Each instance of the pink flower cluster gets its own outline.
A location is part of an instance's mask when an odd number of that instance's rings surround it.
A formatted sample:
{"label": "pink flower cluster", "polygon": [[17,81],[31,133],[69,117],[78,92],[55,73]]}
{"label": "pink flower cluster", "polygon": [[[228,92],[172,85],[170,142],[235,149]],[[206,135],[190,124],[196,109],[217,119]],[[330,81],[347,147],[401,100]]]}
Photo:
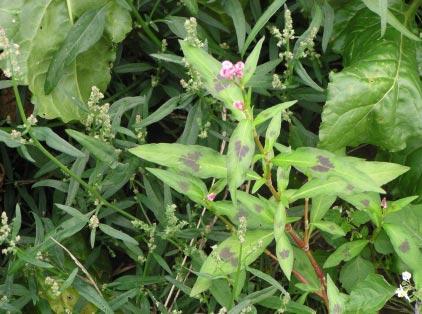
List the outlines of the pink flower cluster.
{"label": "pink flower cluster", "polygon": [[243,69],[244,71],[244,63],[241,61],[237,62],[234,66],[232,62],[226,60],[222,62],[222,66],[220,70],[220,76],[227,79],[231,80],[237,77],[238,78],[242,78],[244,74]]}

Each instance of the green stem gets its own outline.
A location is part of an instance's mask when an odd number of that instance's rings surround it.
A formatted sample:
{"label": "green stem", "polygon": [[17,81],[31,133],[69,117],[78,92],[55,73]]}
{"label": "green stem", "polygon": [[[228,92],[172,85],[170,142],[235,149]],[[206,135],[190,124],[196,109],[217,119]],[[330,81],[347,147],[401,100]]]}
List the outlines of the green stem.
{"label": "green stem", "polygon": [[71,4],[70,0],[66,0],[67,7],[68,11],[69,18],[72,25],[74,24],[73,16],[72,11]]}
{"label": "green stem", "polygon": [[411,4],[407,11],[406,10],[405,17],[405,24],[407,24],[407,22],[413,20],[416,13],[418,9],[418,8],[422,6],[422,0],[414,0]]}
{"label": "green stem", "polygon": [[131,8],[134,15],[138,22],[144,30],[147,35],[154,43],[157,47],[161,47],[161,42],[157,36],[152,32],[149,26],[146,21],[145,22],[138,10],[132,2],[127,0],[128,1],[126,1]]}

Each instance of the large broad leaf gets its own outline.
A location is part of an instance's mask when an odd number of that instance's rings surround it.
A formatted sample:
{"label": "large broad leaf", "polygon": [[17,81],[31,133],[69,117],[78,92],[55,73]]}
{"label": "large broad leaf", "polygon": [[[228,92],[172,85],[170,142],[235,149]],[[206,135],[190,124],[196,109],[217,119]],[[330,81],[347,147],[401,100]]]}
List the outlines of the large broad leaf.
{"label": "large broad leaf", "polygon": [[221,178],[227,177],[226,158],[210,148],[197,145],[173,144],[161,143],[159,144],[148,144],[139,146],[129,150],[131,153],[143,159],[165,166],[189,173],[200,178],[208,178],[210,177]]}
{"label": "large broad leaf", "polygon": [[377,313],[384,305],[394,294],[395,290],[395,287],[391,286],[384,278],[383,276],[376,274],[371,274],[366,277],[366,279],[356,284],[350,295],[347,302],[346,307],[347,313]]}
{"label": "large broad leaf", "polygon": [[375,274],[375,268],[373,264],[369,261],[359,256],[344,265],[340,272],[339,279],[343,287],[349,293],[356,285],[356,284],[363,280],[370,274]]}
{"label": "large broad leaf", "polygon": [[[272,230],[257,230],[247,232],[245,236],[245,240],[243,244],[240,243],[237,235],[233,235],[222,242],[218,246],[205,261],[200,270],[199,276],[191,291],[191,296],[194,296],[206,290],[210,287],[212,279],[231,274],[237,271],[240,263],[240,269],[243,269],[258,258],[273,239],[273,235]],[[239,256],[241,245],[242,247],[241,256]]]}
{"label": "large broad leaf", "polygon": [[[379,37],[379,17],[368,9],[364,7],[356,12],[354,17],[349,20],[344,30],[346,34],[343,53],[345,68],[340,72],[332,75],[328,90],[327,102],[323,111],[320,133],[321,147],[333,150],[348,146],[354,146],[364,143],[373,144],[392,151],[396,151],[405,148],[407,139],[412,136],[422,136],[422,85],[419,79],[416,61],[416,43],[388,25],[384,38]],[[402,8],[394,8],[400,12]]]}
{"label": "large broad leaf", "polygon": [[35,105],[37,114],[46,118],[60,118],[64,121],[83,119],[84,113],[77,104],[87,101],[90,94],[91,87],[95,85],[102,90],[105,90],[110,79],[110,64],[115,60],[115,43],[123,40],[126,34],[131,28],[131,18],[128,10],[115,0],[107,0],[91,1],[77,0],[71,1],[72,11],[72,19],[76,21],[86,11],[100,8],[108,4],[105,27],[105,35],[86,51],[78,55],[75,61],[64,68],[61,78],[53,92],[48,95],[44,94],[44,86],[49,66],[57,52],[62,46],[72,26],[67,6],[67,1],[62,0],[16,1],[0,0],[0,26],[6,28],[10,40],[20,45],[20,55],[18,59],[21,73],[18,77],[20,84],[28,84],[32,94],[32,100]]}

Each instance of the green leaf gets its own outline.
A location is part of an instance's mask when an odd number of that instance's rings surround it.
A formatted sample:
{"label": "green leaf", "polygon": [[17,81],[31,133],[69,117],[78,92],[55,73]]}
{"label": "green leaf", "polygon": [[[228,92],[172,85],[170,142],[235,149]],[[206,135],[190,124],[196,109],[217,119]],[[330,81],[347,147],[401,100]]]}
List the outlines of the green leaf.
{"label": "green leaf", "polygon": [[31,252],[28,253],[28,252],[18,249],[16,254],[18,257],[20,259],[24,261],[37,267],[44,268],[53,268],[53,265],[50,264],[46,262],[40,260],[36,258],[35,254]]}
{"label": "green leaf", "polygon": [[288,294],[287,292],[279,282],[271,276],[257,269],[252,268],[250,267],[246,267],[246,270],[251,273],[255,276],[265,281],[285,295],[289,295]]}
{"label": "green leaf", "polygon": [[317,196],[319,197],[312,198],[312,205],[310,213],[310,219],[311,223],[320,221],[325,215],[330,208],[334,203],[337,197],[333,196]]}
{"label": "green leaf", "polygon": [[21,142],[18,140],[13,138],[9,133],[2,130],[0,130],[0,142],[4,143],[5,144],[9,147],[12,148],[16,148],[22,146]]}
{"label": "green leaf", "polygon": [[207,194],[207,189],[204,183],[199,179],[184,173],[180,173],[173,171],[158,169],[150,168],[146,169],[166,184],[178,192],[185,195],[195,202],[200,204],[204,204]]}
{"label": "green leaf", "polygon": [[293,166],[310,177],[321,178],[327,178],[327,176],[334,176],[342,178],[349,184],[347,188],[351,191],[355,191],[355,189],[362,191],[373,191],[383,193],[384,191],[368,176],[357,168],[350,164],[349,160],[345,157],[337,156],[327,151],[308,147],[301,147],[290,153],[277,155],[272,161],[274,165],[281,166],[291,165]]}
{"label": "green leaf", "polygon": [[196,15],[198,14],[198,5],[197,0],[182,0],[183,4],[187,7],[191,14]]}
{"label": "green leaf", "polygon": [[254,26],[248,36],[242,50],[241,51],[241,55],[243,56],[249,46],[255,38],[261,29],[266,25],[269,20],[280,8],[286,1],[287,0],[274,0],[271,4],[260,17],[256,22]]}
{"label": "green leaf", "polygon": [[346,29],[345,45],[343,53],[344,59],[344,69],[340,72],[331,74],[331,82],[328,86],[328,93],[322,116],[322,123],[320,129],[320,146],[333,151],[348,146],[356,146],[363,143],[372,144],[391,151],[397,151],[405,148],[408,138],[422,135],[421,121],[422,103],[417,100],[422,99],[422,84],[419,78],[416,61],[416,43],[389,26],[386,31],[384,38],[378,38],[378,16],[367,9],[363,7],[349,22]]}
{"label": "green leaf", "polygon": [[354,259],[346,263],[342,268],[340,272],[339,279],[341,283],[343,288],[349,293],[356,285],[358,283],[362,281],[370,274],[375,274],[375,268],[371,262],[359,256]]}
{"label": "green leaf", "polygon": [[289,201],[290,203],[295,201],[299,199],[307,198],[311,198],[318,197],[322,195],[327,196],[336,196],[342,193],[351,192],[347,190],[348,184],[346,181],[341,178],[335,177],[331,177],[329,178],[314,178],[307,182],[303,185],[295,192],[290,196]]}
{"label": "green leaf", "polygon": [[343,236],[346,234],[342,228],[333,222],[327,221],[319,221],[321,222],[311,223],[311,225],[323,231],[331,234],[337,236]]}
{"label": "green leaf", "polygon": [[108,225],[100,223],[99,225],[99,229],[109,236],[120,240],[126,243],[131,244],[138,245],[138,241],[133,238],[125,233],[114,228]]}
{"label": "green leaf", "polygon": [[77,158],[86,156],[85,154],[63,139],[58,135],[51,129],[46,127],[33,127],[30,134],[40,141],[45,141],[48,146],[56,150],[66,154]]}
{"label": "green leaf", "polygon": [[297,61],[295,64],[294,70],[299,77],[306,85],[319,92],[324,92],[324,89],[319,86],[309,75],[306,70],[303,66],[300,61]]}
{"label": "green leaf", "polygon": [[387,22],[390,25],[403,35],[407,37],[412,40],[418,41],[422,40],[419,37],[407,29],[405,25],[400,22],[388,9],[388,0],[362,0],[365,5],[373,12],[380,16],[381,20],[381,36],[385,35],[386,27]]}
{"label": "green leaf", "polygon": [[241,3],[237,0],[233,0],[229,1],[226,1],[224,5],[225,10],[227,13],[232,19],[235,29],[237,38],[238,48],[239,52],[241,52],[244,44],[245,43],[246,31],[246,22],[244,14]]}
{"label": "green leaf", "polygon": [[391,242],[396,253],[400,258],[405,263],[410,267],[412,271],[416,271],[420,269],[420,265],[422,265],[422,254],[419,248],[420,242],[415,241],[415,238],[410,235],[405,228],[403,228],[400,224],[392,223],[384,223],[383,226],[384,231],[386,232]]}
{"label": "green leaf", "polygon": [[118,163],[118,154],[113,146],[98,139],[84,134],[74,130],[70,129],[66,129],[66,133],[73,138],[89,151],[89,152],[99,160],[105,163],[112,168],[116,167]]}
{"label": "green leaf", "polygon": [[253,121],[254,126],[258,126],[259,125],[278,114],[279,114],[284,110],[290,107],[296,103],[297,102],[295,99],[294,101],[290,101],[278,104],[266,109],[262,111],[255,117],[254,122]]}
{"label": "green leaf", "polygon": [[93,304],[106,314],[113,314],[114,312],[108,303],[101,294],[98,293],[92,286],[85,282],[79,279],[74,281],[74,286],[75,288],[82,297]]}
{"label": "green leaf", "polygon": [[276,254],[279,264],[283,271],[286,277],[290,280],[291,274],[293,267],[294,257],[293,250],[288,237],[285,232],[285,226],[287,218],[285,209],[282,203],[280,202],[276,209],[274,220],[274,237],[276,241]]}
{"label": "green leaf", "polygon": [[280,136],[280,132],[282,123],[282,118],[280,113],[278,113],[272,118],[266,132],[265,141],[265,151],[267,152],[271,151],[279,136]]}
{"label": "green leaf", "polygon": [[324,30],[322,40],[322,47],[324,52],[326,51],[329,41],[333,32],[335,14],[333,9],[328,2],[325,2],[322,7],[323,12],[324,16]]}
{"label": "green leaf", "polygon": [[347,195],[343,194],[339,197],[356,207],[357,209],[365,211],[369,216],[374,224],[379,227],[381,226],[382,216],[381,206],[381,202],[379,194],[371,192],[366,193],[360,193],[351,195]]}
{"label": "green leaf", "polygon": [[348,159],[352,165],[364,173],[368,176],[377,184],[381,186],[395,179],[408,171],[411,168],[396,163],[373,161],[369,162],[359,159],[352,157]]}
{"label": "green leaf", "polygon": [[245,118],[245,114],[241,111],[233,107],[233,102],[243,100],[243,95],[241,89],[231,81],[222,78],[219,74],[221,67],[221,63],[210,55],[203,49],[194,47],[183,41],[179,41],[186,60],[200,75],[202,81],[206,89],[216,98],[220,100],[225,104],[226,108],[230,110],[233,116],[238,120],[242,120]]}
{"label": "green leaf", "polygon": [[57,204],[56,202],[55,206],[60,209],[62,210],[71,216],[76,218],[82,222],[89,223],[89,216],[80,212],[80,211],[72,207],[61,204]]}
{"label": "green leaf", "polygon": [[59,81],[64,74],[65,67],[69,66],[75,60],[78,55],[86,51],[94,45],[101,37],[104,32],[106,11],[107,7],[106,6],[99,9],[91,10],[84,13],[71,28],[59,50],[55,53],[47,71],[44,89],[46,95],[50,94],[52,90],[56,87]]}
{"label": "green leaf", "polygon": [[128,150],[133,154],[143,159],[184,172],[200,178],[210,178],[208,177],[222,178],[227,177],[226,158],[214,150],[210,148],[197,145],[171,144],[162,143],[158,144],[145,144]]}
{"label": "green leaf", "polygon": [[347,312],[360,313],[376,313],[381,310],[387,301],[394,295],[395,291],[395,287],[391,286],[384,278],[383,276],[376,274],[369,274],[365,280],[358,282],[352,291],[346,305]]}
{"label": "green leaf", "polygon": [[387,215],[386,216],[390,214],[401,210],[419,197],[417,196],[412,196],[404,198],[394,201],[388,202],[388,203],[385,215]]}
{"label": "green leaf", "polygon": [[15,217],[13,218],[12,229],[11,238],[14,239],[15,239],[19,232],[21,228],[22,220],[20,205],[17,202],[15,209]]}
{"label": "green leaf", "polygon": [[[165,53],[153,53],[149,55],[156,59],[181,65],[184,65],[183,58],[179,56],[173,54]],[[149,64],[148,65],[149,67]]]}
{"label": "green leaf", "polygon": [[368,240],[354,240],[356,241],[348,242],[343,244],[339,247],[328,257],[323,266],[324,268],[328,268],[336,266],[343,261],[349,261],[360,253],[365,247],[369,242]]}
{"label": "green leaf", "polygon": [[141,121],[138,125],[137,123],[135,127],[142,128],[157,122],[161,120],[175,110],[179,104],[181,100],[181,96],[175,96],[177,97],[173,97],[167,101],[155,111],[143,119]]}
{"label": "green leaf", "polygon": [[77,267],[73,269],[73,270],[69,275],[67,279],[60,285],[60,291],[62,292],[71,286],[76,277],[77,274],[79,270],[79,268]]}
{"label": "green leaf", "polygon": [[332,314],[344,313],[345,311],[345,300],[344,298],[339,291],[337,287],[331,278],[330,275],[327,275],[327,291],[329,303],[329,313]]}
{"label": "green leaf", "polygon": [[229,142],[227,154],[227,172],[228,184],[231,195],[234,201],[236,198],[236,190],[244,181],[252,161],[255,150],[255,145],[253,135],[253,125],[251,120],[241,120],[232,134]]}
{"label": "green leaf", "polygon": [[262,37],[256,45],[251,53],[248,57],[245,63],[244,75],[242,79],[242,84],[246,85],[254,74],[257,67],[257,65],[262,47],[265,37]]}
{"label": "green leaf", "polygon": [[216,215],[225,215],[236,225],[238,225],[240,217],[246,217],[247,221],[247,229],[273,229],[274,213],[269,209],[269,205],[264,201],[245,192],[241,191],[237,191],[238,202],[236,208],[232,201],[218,201],[209,203],[210,209],[213,210]]}
{"label": "green leaf", "polygon": [[[191,296],[195,296],[200,293],[206,290],[210,287],[212,278],[228,275],[237,271],[240,262],[240,270],[244,269],[259,257],[268,245],[273,240],[273,235],[272,231],[265,230],[247,231],[246,233],[244,242],[242,245],[242,255],[239,257],[240,248],[241,244],[238,239],[237,235],[232,235],[221,243],[218,246],[207,258],[203,264],[200,271],[200,275],[197,280],[191,291]],[[220,261],[217,261],[217,257]]]}
{"label": "green leaf", "polygon": [[[5,23],[9,38],[9,40],[20,45],[20,53],[18,62],[22,72],[18,79],[21,85],[28,85],[32,95],[32,101],[35,105],[35,112],[45,118],[61,118],[64,122],[83,119],[85,114],[79,105],[87,100],[93,85],[105,90],[110,79],[110,63],[114,61],[116,48],[113,44],[122,40],[131,28],[131,18],[127,10],[113,1],[107,11],[106,34],[89,49],[78,56],[75,61],[65,68],[63,76],[58,85],[49,95],[45,95],[44,90],[47,70],[53,58],[64,42],[72,26],[67,8],[66,1],[53,1],[49,0],[31,1],[14,1],[2,0],[0,4],[1,10],[0,14],[7,12],[5,18],[0,16],[1,24]],[[72,0],[73,16],[81,16],[87,11],[100,8],[111,1],[105,0],[92,1]],[[0,61],[0,67],[4,66]]]}

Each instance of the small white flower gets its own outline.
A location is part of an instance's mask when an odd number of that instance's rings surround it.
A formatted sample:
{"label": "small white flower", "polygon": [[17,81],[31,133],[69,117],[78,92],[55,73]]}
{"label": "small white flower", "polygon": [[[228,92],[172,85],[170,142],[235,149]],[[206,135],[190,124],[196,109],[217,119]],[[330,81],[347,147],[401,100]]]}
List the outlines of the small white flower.
{"label": "small white flower", "polygon": [[402,279],[406,281],[409,281],[411,278],[412,277],[410,272],[406,271],[402,273]]}
{"label": "small white flower", "polygon": [[404,286],[400,285],[398,289],[396,289],[395,294],[400,298],[404,298],[408,300],[409,302],[410,300],[410,299],[407,293],[407,290],[402,287]]}

